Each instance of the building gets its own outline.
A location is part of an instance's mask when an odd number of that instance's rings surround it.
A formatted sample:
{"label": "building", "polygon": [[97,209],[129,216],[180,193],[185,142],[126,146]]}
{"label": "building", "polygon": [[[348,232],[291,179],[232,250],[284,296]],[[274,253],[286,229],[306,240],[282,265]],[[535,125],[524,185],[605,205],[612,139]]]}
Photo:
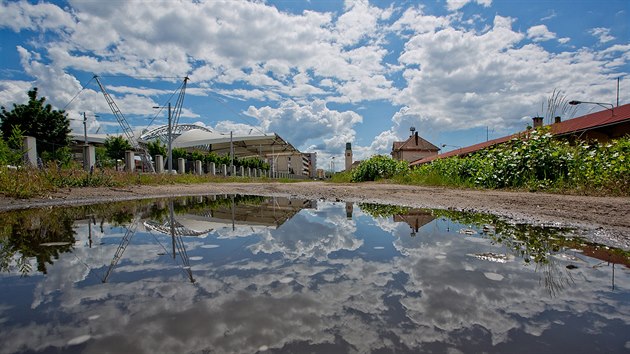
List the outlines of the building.
{"label": "building", "polygon": [[[630,104],[624,105],[592,113],[572,119],[562,121],[560,117],[556,117],[553,124],[548,125],[550,131],[556,138],[566,139],[571,142],[578,140],[595,140],[604,142],[619,138],[630,134]],[[514,134],[465,147],[442,154],[421,158],[412,162],[410,165],[415,166],[430,162],[436,159],[457,156],[465,156],[475,152],[489,147],[507,142],[515,138],[519,138],[527,134],[527,130]],[[531,125],[535,128],[543,127],[542,117],[534,117]]]}
{"label": "building", "polygon": [[432,156],[436,156],[440,149],[436,146],[419,136],[414,127],[410,127],[411,135],[407,140],[393,143],[391,155],[393,159],[401,161],[406,161],[410,162]]}
{"label": "building", "polygon": [[316,153],[308,153],[292,152],[294,153],[272,155],[267,157],[267,161],[272,167],[272,171],[279,173],[286,173],[305,177],[306,178],[316,178]]}
{"label": "building", "polygon": [[346,142],[345,157],[345,171],[350,171],[352,168],[353,159],[353,155],[352,151],[351,144],[349,141],[347,144]]}
{"label": "building", "polygon": [[305,153],[303,154],[303,158],[305,158],[307,162],[307,171],[306,175],[310,178],[315,178],[318,176],[317,173],[317,159],[316,155],[318,154],[314,153]]}

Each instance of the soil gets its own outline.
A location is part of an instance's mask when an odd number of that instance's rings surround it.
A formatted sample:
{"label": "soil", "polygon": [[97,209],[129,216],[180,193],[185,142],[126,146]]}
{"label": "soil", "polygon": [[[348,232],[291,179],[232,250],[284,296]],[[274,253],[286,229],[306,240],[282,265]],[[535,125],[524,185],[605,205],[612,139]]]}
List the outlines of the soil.
{"label": "soil", "polygon": [[599,197],[538,193],[458,189],[399,185],[378,183],[340,184],[321,182],[299,182],[297,183],[212,183],[187,185],[135,186],[124,188],[77,188],[61,190],[44,197],[22,200],[0,197],[0,211],[53,206],[90,204],[103,202],[149,198],[194,195],[227,194],[238,194],[291,197],[304,199],[391,204],[420,208],[431,208],[475,211],[499,215],[513,222],[564,227],[574,227],[581,230],[581,235],[592,241],[630,251],[630,197]]}

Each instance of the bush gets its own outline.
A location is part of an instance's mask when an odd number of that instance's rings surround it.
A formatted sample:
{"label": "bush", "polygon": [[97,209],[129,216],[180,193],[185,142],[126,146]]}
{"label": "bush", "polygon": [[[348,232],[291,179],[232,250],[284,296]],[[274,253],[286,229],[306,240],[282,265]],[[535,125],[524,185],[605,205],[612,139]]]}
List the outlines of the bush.
{"label": "bush", "polygon": [[420,166],[409,173],[394,178],[397,182],[436,185],[449,185],[488,188],[526,188],[533,191],[542,189],[549,190],[571,190],[581,192],[630,195],[630,136],[604,144],[593,142],[584,142],[572,146],[567,141],[555,139],[546,129],[538,129],[519,139],[513,139],[511,142],[480,151],[463,158],[456,157],[436,160],[429,164]]}
{"label": "bush", "polygon": [[367,160],[360,163],[356,168],[352,170],[352,174],[351,181],[353,182],[374,181],[378,179],[386,179],[397,175],[406,174],[409,170],[408,163],[405,161],[398,161],[386,156],[380,155],[376,155]]}

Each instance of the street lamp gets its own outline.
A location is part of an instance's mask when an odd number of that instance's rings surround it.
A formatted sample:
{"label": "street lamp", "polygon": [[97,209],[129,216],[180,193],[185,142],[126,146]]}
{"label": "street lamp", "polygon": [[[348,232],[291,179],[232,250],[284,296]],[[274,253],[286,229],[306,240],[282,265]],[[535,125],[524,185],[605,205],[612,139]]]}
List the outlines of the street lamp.
{"label": "street lamp", "polygon": [[[168,170],[168,174],[172,173],[172,126],[171,103],[169,102],[167,107],[168,109],[168,129],[167,146],[168,164],[167,162]],[[156,109],[160,109],[165,107],[155,106],[152,108]]]}
{"label": "street lamp", "polygon": [[[583,101],[573,100],[569,102],[568,101],[569,105],[589,104],[593,104],[598,105],[611,111],[611,114],[614,115],[614,105],[610,103],[593,102]],[[608,107],[606,106],[610,106],[610,108]]]}

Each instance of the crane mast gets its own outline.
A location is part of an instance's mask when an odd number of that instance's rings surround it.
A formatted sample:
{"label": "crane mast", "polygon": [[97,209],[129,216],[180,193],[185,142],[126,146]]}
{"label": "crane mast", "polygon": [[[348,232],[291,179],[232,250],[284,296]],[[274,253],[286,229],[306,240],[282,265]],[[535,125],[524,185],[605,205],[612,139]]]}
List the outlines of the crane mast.
{"label": "crane mast", "polygon": [[149,154],[145,146],[141,145],[135,137],[133,131],[119,108],[113,99],[106,90],[100,81],[98,76],[94,75],[94,79],[95,79],[109,106],[112,112],[116,118],[122,129],[127,139],[135,150],[141,152],[141,156],[143,165],[148,167],[151,172],[155,172],[155,168],[148,158]]}

